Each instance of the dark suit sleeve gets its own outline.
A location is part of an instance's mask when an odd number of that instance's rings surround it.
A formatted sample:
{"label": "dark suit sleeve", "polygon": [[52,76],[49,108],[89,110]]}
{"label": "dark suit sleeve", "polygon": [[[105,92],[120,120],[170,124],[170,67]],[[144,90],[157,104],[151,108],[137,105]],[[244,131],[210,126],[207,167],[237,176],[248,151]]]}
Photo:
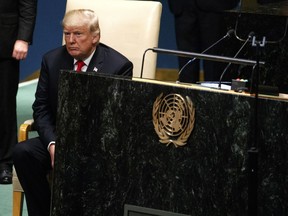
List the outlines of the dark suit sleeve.
{"label": "dark suit sleeve", "polygon": [[133,66],[132,62],[128,61],[118,70],[118,75],[127,76],[128,76],[132,77]]}
{"label": "dark suit sleeve", "polygon": [[49,78],[47,62],[46,63],[45,57],[43,57],[40,75],[36,92],[35,97],[35,102],[34,102],[32,107],[34,112],[33,111],[33,116],[35,123],[36,129],[43,144],[47,147],[50,142],[52,141],[56,141],[56,129],[55,131],[56,120],[55,115],[51,106],[51,103],[49,95],[52,87],[53,83],[49,83]]}
{"label": "dark suit sleeve", "polygon": [[19,0],[19,26],[17,39],[19,40],[23,40],[31,44],[32,43],[34,27],[35,27],[35,23],[37,10],[37,0]]}
{"label": "dark suit sleeve", "polygon": [[98,72],[101,73],[109,74],[126,76],[130,76],[130,78],[133,74],[133,65],[131,61],[129,60],[123,55],[114,49],[108,46],[103,44],[99,44],[95,56],[96,61],[102,58],[102,62]]}
{"label": "dark suit sleeve", "polygon": [[173,14],[177,16],[178,15],[182,13],[183,11],[184,4],[183,0],[168,0],[168,5],[170,10]]}

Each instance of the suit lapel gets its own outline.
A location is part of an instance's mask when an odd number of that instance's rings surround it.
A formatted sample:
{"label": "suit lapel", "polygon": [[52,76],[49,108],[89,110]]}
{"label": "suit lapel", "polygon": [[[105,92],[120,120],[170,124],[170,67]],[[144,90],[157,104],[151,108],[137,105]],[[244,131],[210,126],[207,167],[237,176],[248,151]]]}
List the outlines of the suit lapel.
{"label": "suit lapel", "polygon": [[65,62],[65,68],[68,68],[68,70],[74,70],[74,58],[70,57],[72,58],[68,58]]}
{"label": "suit lapel", "polygon": [[92,72],[90,71],[97,72],[101,72],[102,70],[101,71],[103,64],[104,60],[104,56],[103,49],[98,45],[94,54],[92,57],[87,69],[87,72]]}
{"label": "suit lapel", "polygon": [[68,52],[65,45],[63,45],[61,53],[63,53],[61,59],[62,59],[61,61],[61,65],[60,69],[65,70],[74,70],[74,59]]}

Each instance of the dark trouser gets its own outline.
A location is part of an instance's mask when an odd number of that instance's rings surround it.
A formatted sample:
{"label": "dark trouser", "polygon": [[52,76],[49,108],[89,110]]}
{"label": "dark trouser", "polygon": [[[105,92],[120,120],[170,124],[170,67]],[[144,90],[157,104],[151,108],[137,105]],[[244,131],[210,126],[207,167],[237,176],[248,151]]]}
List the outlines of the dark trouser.
{"label": "dark trouser", "polygon": [[[223,16],[219,13],[201,11],[197,6],[194,1],[188,0],[190,1],[186,1],[182,13],[175,15],[175,25],[176,41],[178,50],[185,51],[195,52],[200,53],[210,46],[226,34],[225,29],[223,25]],[[190,82],[194,83],[199,81],[199,60],[195,60],[188,65],[181,73],[179,80],[183,82]],[[218,81],[220,77],[222,70],[220,66],[216,63],[212,61],[204,61],[204,73],[206,81]],[[179,57],[179,70],[183,67],[189,59],[187,58]],[[220,48],[219,44],[205,54],[217,54]]]}
{"label": "dark trouser", "polygon": [[19,143],[15,146],[13,155],[14,165],[20,182],[23,188],[25,195],[29,216],[49,216],[50,209],[50,205],[51,193],[49,183],[47,179],[47,175],[51,169],[51,159],[49,153],[42,143],[39,137],[33,138],[23,142]]}
{"label": "dark trouser", "polygon": [[14,147],[17,142],[17,126],[16,103],[16,98],[18,89],[19,77],[19,61],[15,60],[11,58],[12,59],[0,59],[0,169],[8,169],[12,171],[12,152]]}

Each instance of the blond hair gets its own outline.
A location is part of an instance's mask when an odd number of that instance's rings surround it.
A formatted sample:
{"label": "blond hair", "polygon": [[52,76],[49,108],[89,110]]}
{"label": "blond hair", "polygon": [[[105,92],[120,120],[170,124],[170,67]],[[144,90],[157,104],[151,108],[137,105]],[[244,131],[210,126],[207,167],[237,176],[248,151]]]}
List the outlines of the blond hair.
{"label": "blond hair", "polygon": [[90,30],[91,33],[100,34],[100,30],[98,17],[97,16],[94,12],[93,10],[87,9],[78,9],[76,10],[71,10],[66,13],[62,21],[62,27],[76,27],[80,26],[87,25]]}

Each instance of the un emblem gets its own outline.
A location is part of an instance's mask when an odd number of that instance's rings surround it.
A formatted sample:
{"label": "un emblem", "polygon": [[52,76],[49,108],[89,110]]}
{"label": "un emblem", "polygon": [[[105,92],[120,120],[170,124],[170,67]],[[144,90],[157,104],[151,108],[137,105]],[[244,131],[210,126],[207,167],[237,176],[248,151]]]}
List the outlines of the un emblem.
{"label": "un emblem", "polygon": [[160,139],[159,141],[164,144],[168,145],[172,143],[177,147],[185,145],[187,140],[191,133],[194,127],[195,117],[195,108],[193,107],[193,103],[190,98],[186,96],[186,101],[182,96],[178,94],[170,94],[164,97],[163,98],[163,93],[158,96],[153,105],[153,122],[155,130],[157,134]]}

